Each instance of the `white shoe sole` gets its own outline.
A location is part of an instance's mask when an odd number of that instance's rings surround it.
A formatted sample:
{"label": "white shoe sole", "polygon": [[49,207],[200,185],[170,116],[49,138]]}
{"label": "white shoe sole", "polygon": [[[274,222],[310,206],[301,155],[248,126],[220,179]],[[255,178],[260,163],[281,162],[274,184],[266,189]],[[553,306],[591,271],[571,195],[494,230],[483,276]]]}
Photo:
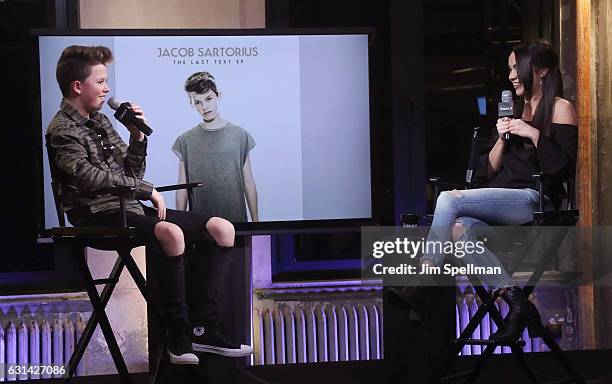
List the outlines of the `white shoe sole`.
{"label": "white shoe sole", "polygon": [[250,355],[253,353],[252,347],[247,345],[241,345],[241,349],[229,349],[215,346],[192,343],[192,348],[196,351],[200,352],[217,354],[229,357],[242,357]]}
{"label": "white shoe sole", "polygon": [[199,359],[195,354],[191,353],[186,353],[182,355],[176,355],[172,353],[169,349],[167,349],[167,353],[169,357],[169,359],[172,364],[185,365],[198,365],[199,363]]}

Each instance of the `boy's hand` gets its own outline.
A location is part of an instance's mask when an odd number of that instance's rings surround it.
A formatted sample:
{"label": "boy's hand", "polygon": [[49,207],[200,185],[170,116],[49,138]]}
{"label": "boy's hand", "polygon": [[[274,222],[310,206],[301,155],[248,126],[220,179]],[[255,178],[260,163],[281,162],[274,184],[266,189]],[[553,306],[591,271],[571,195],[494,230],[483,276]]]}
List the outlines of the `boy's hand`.
{"label": "boy's hand", "polygon": [[166,208],[164,199],[162,195],[155,189],[154,188],[150,199],[150,200],[153,204],[156,209],[157,207],[158,214],[158,218],[161,220],[165,220],[166,214]]}
{"label": "boy's hand", "polygon": [[[133,124],[126,124],[126,126],[130,132],[131,136],[135,138],[135,139],[139,141],[143,141],[145,135]],[[147,122],[146,118],[142,109],[140,105],[134,104],[130,102],[130,105],[132,110],[138,118],[142,119],[145,122]]]}

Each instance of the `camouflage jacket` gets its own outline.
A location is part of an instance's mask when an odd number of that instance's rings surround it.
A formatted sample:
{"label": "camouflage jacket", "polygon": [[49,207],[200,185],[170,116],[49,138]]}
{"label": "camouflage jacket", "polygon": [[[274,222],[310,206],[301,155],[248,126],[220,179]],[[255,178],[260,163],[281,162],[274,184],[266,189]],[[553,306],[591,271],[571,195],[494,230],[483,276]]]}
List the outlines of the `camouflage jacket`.
{"label": "camouflage jacket", "polygon": [[86,222],[87,217],[93,214],[111,212],[119,209],[119,198],[99,190],[115,186],[128,186],[136,189],[134,200],[126,200],[126,210],[143,215],[143,208],[137,200],[149,200],[154,186],[143,179],[145,172],[147,139],[141,142],[130,138],[129,147],[119,136],[107,116],[99,112],[92,113],[89,119],[85,117],[63,99],[60,110],[54,117],[46,130],[47,147],[50,151],[50,166],[54,167],[56,180],[62,183],[62,201],[70,222],[75,225]]}

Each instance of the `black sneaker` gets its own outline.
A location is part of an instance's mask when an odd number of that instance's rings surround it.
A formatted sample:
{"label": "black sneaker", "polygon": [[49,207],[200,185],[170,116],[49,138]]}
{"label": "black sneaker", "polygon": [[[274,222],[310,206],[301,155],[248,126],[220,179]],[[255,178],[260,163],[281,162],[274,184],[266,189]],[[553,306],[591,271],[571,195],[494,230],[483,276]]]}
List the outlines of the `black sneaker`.
{"label": "black sneaker", "polygon": [[199,364],[199,358],[194,353],[190,342],[189,333],[190,326],[187,324],[179,324],[170,327],[168,336],[167,353],[172,364],[184,364],[195,365]]}
{"label": "black sneaker", "polygon": [[224,332],[221,324],[217,324],[205,327],[204,325],[194,326],[193,328],[191,337],[193,350],[201,352],[212,353],[230,357],[238,357],[247,356],[253,353],[252,347],[247,345],[242,344],[235,342],[228,337]]}

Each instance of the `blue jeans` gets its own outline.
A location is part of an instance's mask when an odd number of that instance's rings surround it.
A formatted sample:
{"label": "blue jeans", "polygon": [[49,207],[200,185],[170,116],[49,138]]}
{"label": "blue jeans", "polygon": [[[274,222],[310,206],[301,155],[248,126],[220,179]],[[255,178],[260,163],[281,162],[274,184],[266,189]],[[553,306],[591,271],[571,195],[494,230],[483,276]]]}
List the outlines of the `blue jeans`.
{"label": "blue jeans", "polygon": [[[435,241],[444,243],[452,240],[452,229],[454,224],[461,224],[463,227],[460,234],[455,233],[455,241],[477,241],[473,231],[478,228],[480,234],[484,227],[491,225],[503,225],[516,226],[528,223],[533,220],[533,213],[538,209],[539,193],[532,189],[483,188],[479,189],[442,192],[438,197],[430,232],[428,236],[428,242]],[[507,273],[496,255],[485,247],[483,253],[474,252],[466,253],[463,259],[463,263],[486,267],[501,267],[502,274],[494,274],[480,275],[481,279],[492,289],[509,287],[513,285],[511,276]],[[422,260],[426,260],[436,265],[441,265],[446,254],[437,252],[440,248],[434,247],[434,252],[424,254]]]}

